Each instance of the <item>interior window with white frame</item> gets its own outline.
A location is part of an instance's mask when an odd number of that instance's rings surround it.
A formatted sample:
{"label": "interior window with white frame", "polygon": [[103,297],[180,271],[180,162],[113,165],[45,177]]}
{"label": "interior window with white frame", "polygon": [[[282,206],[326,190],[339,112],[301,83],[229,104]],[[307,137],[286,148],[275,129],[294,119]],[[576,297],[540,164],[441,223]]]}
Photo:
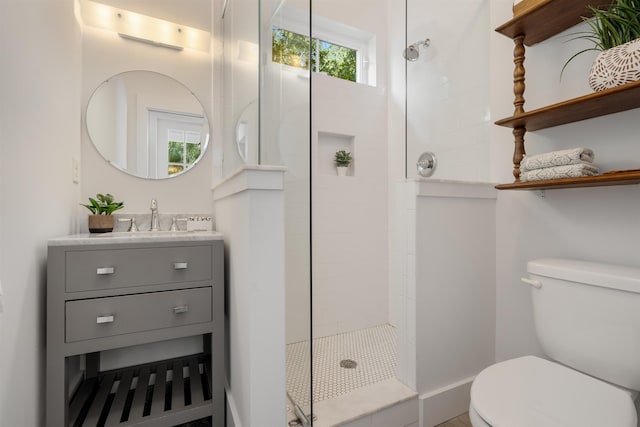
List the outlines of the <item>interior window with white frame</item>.
{"label": "interior window with white frame", "polygon": [[288,66],[325,74],[334,77],[349,81],[375,86],[375,70],[369,71],[375,64],[370,58],[375,55],[375,37],[371,34],[322,17],[314,17],[313,36],[310,43],[308,32],[295,17],[295,13],[285,13],[279,25],[272,27],[272,62]]}

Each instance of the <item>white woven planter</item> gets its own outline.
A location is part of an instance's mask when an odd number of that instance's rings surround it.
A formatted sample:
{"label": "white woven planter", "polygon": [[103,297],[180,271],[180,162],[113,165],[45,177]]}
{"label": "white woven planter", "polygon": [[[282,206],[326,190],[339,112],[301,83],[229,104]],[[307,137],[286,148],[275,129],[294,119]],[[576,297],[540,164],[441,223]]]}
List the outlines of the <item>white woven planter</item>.
{"label": "white woven planter", "polygon": [[592,66],[589,77],[589,84],[594,91],[599,91],[618,86],[634,81],[640,80],[640,39],[636,39],[610,49],[600,52],[596,58]]}

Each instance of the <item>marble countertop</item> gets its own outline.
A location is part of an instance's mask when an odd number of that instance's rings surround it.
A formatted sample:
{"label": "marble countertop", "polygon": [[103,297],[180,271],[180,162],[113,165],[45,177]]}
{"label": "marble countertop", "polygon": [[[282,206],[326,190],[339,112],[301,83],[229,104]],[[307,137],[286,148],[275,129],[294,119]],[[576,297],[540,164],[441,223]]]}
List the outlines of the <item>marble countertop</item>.
{"label": "marble countertop", "polygon": [[223,240],[223,235],[215,231],[178,231],[174,232],[168,231],[153,232],[145,231],[139,232],[117,232],[89,234],[79,234],[50,239],[48,241],[49,246],[82,245],[99,245],[110,244],[133,243],[155,243],[186,241],[200,241]]}

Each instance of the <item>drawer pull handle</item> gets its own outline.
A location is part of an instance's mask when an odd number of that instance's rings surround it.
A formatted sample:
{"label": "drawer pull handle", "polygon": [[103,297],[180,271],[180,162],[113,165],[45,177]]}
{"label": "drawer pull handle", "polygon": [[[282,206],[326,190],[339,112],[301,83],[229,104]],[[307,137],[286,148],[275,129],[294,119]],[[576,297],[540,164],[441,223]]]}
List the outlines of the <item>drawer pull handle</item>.
{"label": "drawer pull handle", "polygon": [[100,267],[102,268],[97,268],[97,275],[107,275],[114,274],[115,270],[115,268],[113,267]]}
{"label": "drawer pull handle", "polygon": [[113,323],[115,319],[114,316],[115,315],[108,315],[106,316],[101,316],[97,317],[97,319],[96,323],[99,324],[109,323]]}
{"label": "drawer pull handle", "polygon": [[176,270],[180,270],[187,269],[188,267],[188,263],[186,262],[177,262],[175,263],[174,264],[174,269]]}
{"label": "drawer pull handle", "polygon": [[186,305],[184,306],[178,306],[173,308],[174,315],[175,314],[185,313],[189,311],[189,307]]}

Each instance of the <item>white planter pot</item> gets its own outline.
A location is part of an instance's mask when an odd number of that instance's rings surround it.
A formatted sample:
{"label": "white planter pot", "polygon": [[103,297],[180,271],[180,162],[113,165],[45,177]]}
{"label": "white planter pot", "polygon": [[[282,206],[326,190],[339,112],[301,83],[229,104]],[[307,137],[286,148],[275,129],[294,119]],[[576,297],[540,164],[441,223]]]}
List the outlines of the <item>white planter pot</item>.
{"label": "white planter pot", "polygon": [[599,91],[618,86],[635,81],[640,80],[640,38],[601,52],[600,52],[596,58],[592,66],[589,77],[589,84],[594,91]]}
{"label": "white planter pot", "polygon": [[336,168],[338,177],[339,176],[347,176],[348,172],[348,167],[344,166],[337,166]]}

